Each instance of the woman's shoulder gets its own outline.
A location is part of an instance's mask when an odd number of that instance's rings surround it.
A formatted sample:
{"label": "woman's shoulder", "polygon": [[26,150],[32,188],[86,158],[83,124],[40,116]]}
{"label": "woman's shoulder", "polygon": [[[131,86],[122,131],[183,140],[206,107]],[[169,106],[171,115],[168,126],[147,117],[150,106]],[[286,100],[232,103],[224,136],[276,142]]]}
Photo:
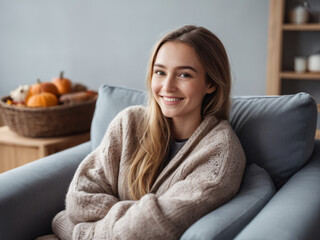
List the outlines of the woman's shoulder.
{"label": "woman's shoulder", "polygon": [[234,132],[231,126],[229,121],[227,120],[220,120],[216,127],[218,131]]}
{"label": "woman's shoulder", "polygon": [[121,111],[117,116],[123,119],[129,118],[128,119],[132,120],[136,119],[137,120],[144,119],[144,118],[146,114],[146,107],[141,105],[133,105],[135,106],[130,106]]}
{"label": "woman's shoulder", "polygon": [[216,143],[223,143],[224,146],[229,146],[227,145],[237,143],[239,142],[239,140],[230,123],[228,120],[218,120],[216,125],[206,134],[206,138],[208,141],[212,141],[212,139],[214,139]]}
{"label": "woman's shoulder", "polygon": [[211,149],[210,151],[220,152],[225,155],[227,159],[238,159],[238,161],[245,162],[245,156],[243,148],[241,143],[237,136],[236,132],[233,129],[228,120],[219,120],[204,136],[200,143],[202,147]]}
{"label": "woman's shoulder", "polygon": [[116,136],[121,137],[124,133],[126,136],[137,135],[137,134],[145,119],[146,107],[142,106],[131,106],[124,109],[117,114],[110,123],[107,130],[105,135],[104,138],[105,139],[111,138]]}
{"label": "woman's shoulder", "polygon": [[135,106],[130,106],[128,107],[123,110],[122,109],[122,114],[127,115],[140,115],[141,117],[141,114],[145,114],[146,110],[146,107],[142,105],[133,105]]}
{"label": "woman's shoulder", "polygon": [[126,108],[119,112],[110,125],[118,125],[120,124],[125,126],[130,125],[137,125],[141,123],[145,119],[146,113],[146,107],[141,105],[136,105],[134,106],[130,106]]}

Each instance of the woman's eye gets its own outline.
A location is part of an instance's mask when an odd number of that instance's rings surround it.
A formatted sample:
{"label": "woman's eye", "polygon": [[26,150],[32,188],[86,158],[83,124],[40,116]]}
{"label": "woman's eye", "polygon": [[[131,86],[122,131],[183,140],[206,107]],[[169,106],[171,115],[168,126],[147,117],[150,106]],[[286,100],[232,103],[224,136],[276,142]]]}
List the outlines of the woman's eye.
{"label": "woman's eye", "polygon": [[159,70],[156,70],[155,69],[154,74],[162,76],[166,75],[165,74],[164,72]]}
{"label": "woman's eye", "polygon": [[179,77],[186,78],[190,78],[191,76],[191,75],[187,73],[183,73],[179,75]]}

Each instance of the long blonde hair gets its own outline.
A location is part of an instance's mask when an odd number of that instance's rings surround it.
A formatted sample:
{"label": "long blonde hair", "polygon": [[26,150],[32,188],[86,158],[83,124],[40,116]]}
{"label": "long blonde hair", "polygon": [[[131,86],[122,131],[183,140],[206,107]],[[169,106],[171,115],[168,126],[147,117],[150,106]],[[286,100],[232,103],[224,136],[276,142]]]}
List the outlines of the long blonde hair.
{"label": "long blonde hair", "polygon": [[157,54],[162,45],[169,41],[176,41],[185,43],[193,47],[206,74],[206,79],[207,83],[216,87],[215,92],[204,97],[201,112],[202,118],[208,115],[215,115],[219,120],[228,119],[230,104],[231,77],[228,57],[222,42],[211,32],[205,28],[188,25],[178,29],[164,36],[156,45],[150,58],[147,76],[147,85],[149,97],[147,116],[143,125],[144,130],[140,140],[140,145],[133,156],[128,178],[129,184],[129,190],[132,198],[137,200],[149,192],[156,178],[162,169],[162,164],[168,153],[170,140],[172,136],[171,125],[170,119],[164,116],[152,93],[151,86],[154,65]]}

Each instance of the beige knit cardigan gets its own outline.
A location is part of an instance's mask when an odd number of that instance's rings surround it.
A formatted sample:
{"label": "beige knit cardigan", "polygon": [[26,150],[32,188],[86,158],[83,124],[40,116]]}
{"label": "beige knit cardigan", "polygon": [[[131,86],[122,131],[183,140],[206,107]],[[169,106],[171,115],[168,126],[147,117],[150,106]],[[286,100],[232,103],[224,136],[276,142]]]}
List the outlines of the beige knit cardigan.
{"label": "beige knit cardigan", "polygon": [[159,175],[153,185],[150,192],[137,201],[131,199],[128,190],[127,172],[130,166],[131,156],[137,148],[139,143],[137,135],[146,112],[145,106],[134,106],[124,110],[112,121],[99,147],[84,159],[78,168],[68,190],[66,201],[66,210],[59,213],[53,220],[53,230],[56,236],[61,239],[128,239],[132,240],[145,239],[178,239],[190,225],[203,216],[229,200],[237,193],[240,185],[245,165],[245,155],[237,137],[227,121],[219,121],[213,116],[207,116],[186,143]]}

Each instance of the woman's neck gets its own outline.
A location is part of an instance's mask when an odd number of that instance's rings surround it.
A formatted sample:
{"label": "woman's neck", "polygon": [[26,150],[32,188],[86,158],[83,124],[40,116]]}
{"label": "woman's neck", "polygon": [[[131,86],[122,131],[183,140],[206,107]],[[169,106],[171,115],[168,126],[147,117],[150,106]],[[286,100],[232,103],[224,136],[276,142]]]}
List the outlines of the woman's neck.
{"label": "woman's neck", "polygon": [[191,136],[201,123],[201,118],[192,120],[186,121],[182,119],[177,119],[173,118],[172,120],[173,134],[174,139],[187,139],[191,137]]}

